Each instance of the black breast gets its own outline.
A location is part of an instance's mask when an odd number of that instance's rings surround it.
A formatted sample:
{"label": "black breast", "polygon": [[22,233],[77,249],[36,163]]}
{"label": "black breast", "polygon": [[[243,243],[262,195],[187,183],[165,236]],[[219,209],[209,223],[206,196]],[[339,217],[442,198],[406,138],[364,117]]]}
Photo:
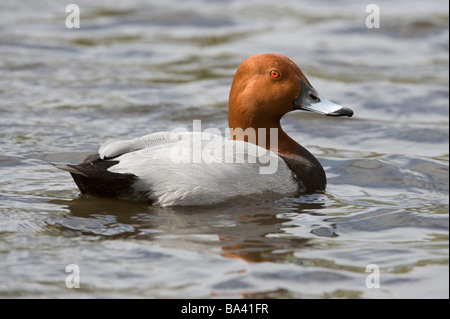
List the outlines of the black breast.
{"label": "black breast", "polygon": [[320,191],[324,191],[326,187],[326,177],[325,172],[322,166],[315,157],[306,158],[301,156],[284,156],[280,155],[283,159],[289,168],[292,172],[292,177],[294,181],[298,186],[298,191],[301,193],[312,193]]}

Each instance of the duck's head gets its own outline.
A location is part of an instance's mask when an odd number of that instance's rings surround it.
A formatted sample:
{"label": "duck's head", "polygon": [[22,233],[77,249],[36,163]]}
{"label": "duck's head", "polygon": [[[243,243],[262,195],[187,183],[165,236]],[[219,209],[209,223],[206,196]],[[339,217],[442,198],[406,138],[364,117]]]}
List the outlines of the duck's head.
{"label": "duck's head", "polygon": [[354,111],[336,104],[326,99],[315,90],[295,63],[284,56],[276,54],[263,54],[250,57],[243,61],[236,72],[231,88],[229,102],[229,122],[230,128],[243,128],[278,127],[281,117],[290,111],[299,110],[311,111],[330,116],[352,116]]}

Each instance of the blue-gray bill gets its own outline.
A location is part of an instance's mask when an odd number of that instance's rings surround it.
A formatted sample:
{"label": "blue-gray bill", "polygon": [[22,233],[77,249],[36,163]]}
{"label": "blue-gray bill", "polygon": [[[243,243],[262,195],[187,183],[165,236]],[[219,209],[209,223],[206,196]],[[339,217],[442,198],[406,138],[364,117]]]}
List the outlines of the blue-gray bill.
{"label": "blue-gray bill", "polygon": [[337,104],[328,100],[321,95],[317,95],[318,102],[313,103],[307,106],[303,106],[302,109],[318,113],[329,116],[346,116],[351,117],[353,114],[353,110],[350,109]]}

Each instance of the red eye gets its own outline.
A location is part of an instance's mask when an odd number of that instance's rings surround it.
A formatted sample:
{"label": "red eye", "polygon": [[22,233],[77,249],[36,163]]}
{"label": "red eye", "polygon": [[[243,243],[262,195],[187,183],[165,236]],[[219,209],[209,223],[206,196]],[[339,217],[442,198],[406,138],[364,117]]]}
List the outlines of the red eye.
{"label": "red eye", "polygon": [[278,71],[274,70],[273,69],[270,73],[270,76],[273,78],[278,78],[280,77],[280,73]]}

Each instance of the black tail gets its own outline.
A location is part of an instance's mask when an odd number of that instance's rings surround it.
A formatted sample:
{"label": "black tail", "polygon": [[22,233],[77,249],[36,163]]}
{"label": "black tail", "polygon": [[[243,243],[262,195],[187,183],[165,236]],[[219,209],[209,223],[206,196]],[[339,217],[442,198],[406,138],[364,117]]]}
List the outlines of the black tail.
{"label": "black tail", "polygon": [[62,164],[52,164],[60,169],[70,172],[75,182],[82,193],[88,194],[101,197],[115,197],[125,199],[133,199],[134,191],[132,187],[137,178],[134,174],[124,174],[109,172],[108,168],[120,162],[113,160],[102,160],[97,153],[86,158],[83,163],[78,165]]}

